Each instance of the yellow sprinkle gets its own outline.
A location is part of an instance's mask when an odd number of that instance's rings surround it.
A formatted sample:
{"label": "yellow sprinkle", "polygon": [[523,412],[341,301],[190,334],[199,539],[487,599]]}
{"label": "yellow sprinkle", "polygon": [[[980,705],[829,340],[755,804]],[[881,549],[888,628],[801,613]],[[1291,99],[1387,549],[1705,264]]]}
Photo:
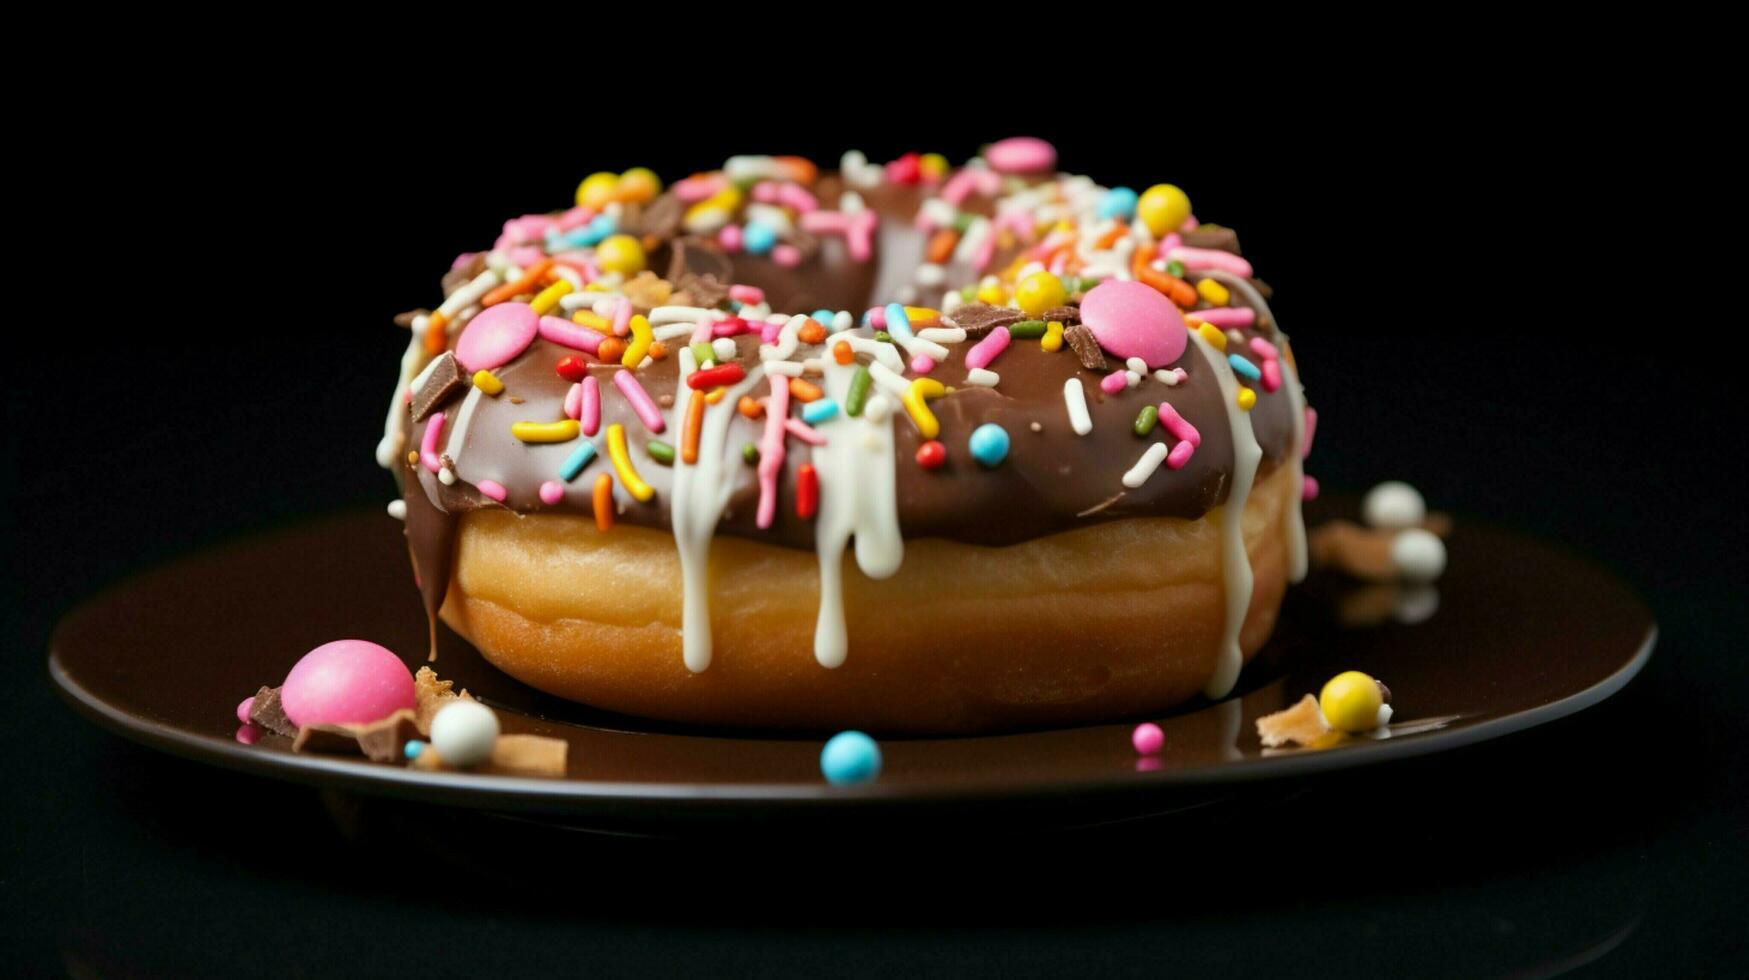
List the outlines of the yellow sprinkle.
{"label": "yellow sprinkle", "polygon": [[544,315],[550,312],[558,303],[560,297],[569,294],[573,288],[572,283],[562,278],[540,291],[529,304],[536,314]]}
{"label": "yellow sprinkle", "polygon": [[611,333],[611,323],[605,318],[588,309],[577,309],[572,316],[572,322],[584,326],[602,333]]}
{"label": "yellow sprinkle", "polygon": [[1205,322],[1198,324],[1196,328],[1199,334],[1212,346],[1218,351],[1225,351],[1227,344],[1227,337],[1221,330]]}
{"label": "yellow sprinkle", "polygon": [[584,288],[585,291],[600,292],[608,292],[611,286],[599,281],[588,283]]}
{"label": "yellow sprinkle", "polygon": [[629,327],[633,339],[627,345],[621,360],[622,365],[629,368],[637,367],[648,354],[653,340],[653,331],[648,321],[642,314],[634,314],[630,319]]}
{"label": "yellow sprinkle", "polygon": [[1230,299],[1230,292],[1224,285],[1210,278],[1205,278],[1196,283],[1196,290],[1201,297],[1213,306],[1222,307],[1227,305]]}
{"label": "yellow sprinkle", "polygon": [[930,378],[918,378],[913,381],[901,399],[904,405],[924,439],[934,439],[939,435],[940,429],[939,422],[927,406],[927,401],[946,395],[946,390],[940,381]]}
{"label": "yellow sprinkle", "polygon": [[727,395],[728,389],[725,387],[717,387],[708,392],[704,397],[705,403],[714,405],[720,402]]}
{"label": "yellow sprinkle", "polygon": [[1237,397],[1237,403],[1240,409],[1246,411],[1250,411],[1254,406],[1256,402],[1256,394],[1254,390],[1246,387],[1241,387],[1238,392]]}
{"label": "yellow sprinkle", "polygon": [[654,489],[642,479],[633,466],[628,452],[625,432],[623,424],[615,423],[609,425],[607,431],[608,452],[613,467],[621,482],[634,498],[642,502],[650,500],[654,495]]}
{"label": "yellow sprinkle", "polygon": [[577,438],[579,431],[579,424],[577,420],[566,419],[554,422],[517,422],[512,424],[512,433],[520,442],[549,443],[564,442]]}
{"label": "yellow sprinkle", "polygon": [[911,327],[919,329],[938,326],[941,314],[938,310],[918,307],[906,306],[904,308]]}
{"label": "yellow sprinkle", "polygon": [[1046,332],[1040,339],[1041,349],[1047,352],[1057,352],[1063,347],[1063,336],[1064,328],[1062,323],[1058,321],[1049,321],[1046,325]]}
{"label": "yellow sprinkle", "polygon": [[481,390],[488,396],[495,396],[501,393],[504,389],[502,381],[489,371],[483,369],[475,372],[472,378],[473,385]]}

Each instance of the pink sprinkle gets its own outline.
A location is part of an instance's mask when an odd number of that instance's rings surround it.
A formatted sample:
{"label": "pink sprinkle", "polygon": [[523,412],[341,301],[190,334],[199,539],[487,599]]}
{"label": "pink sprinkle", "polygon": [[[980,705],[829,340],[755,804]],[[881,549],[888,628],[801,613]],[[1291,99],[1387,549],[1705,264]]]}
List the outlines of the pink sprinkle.
{"label": "pink sprinkle", "polygon": [[988,268],[993,258],[997,243],[998,235],[992,231],[982,236],[972,256],[973,265],[977,271],[981,273]]}
{"label": "pink sprinkle", "polygon": [[1241,257],[1222,250],[1186,247],[1182,246],[1166,250],[1166,259],[1180,261],[1187,269],[1211,269],[1223,271],[1245,278],[1250,278],[1253,274],[1253,269],[1250,263]]}
{"label": "pink sprinkle", "polygon": [[1157,755],[1164,747],[1164,735],[1162,731],[1155,723],[1142,723],[1135,728],[1132,734],[1132,744],[1139,755]]}
{"label": "pink sprinkle", "polygon": [[1167,234],[1161,241],[1157,250],[1157,254],[1162,254],[1171,250],[1182,246],[1182,237],[1176,230]]}
{"label": "pink sprinkle", "polygon": [[923,354],[918,354],[911,360],[910,365],[911,370],[919,374],[929,374],[937,365],[933,358]]}
{"label": "pink sprinkle", "polygon": [[631,404],[634,410],[646,427],[653,433],[662,433],[665,429],[665,423],[661,414],[651,397],[639,382],[631,370],[622,369],[614,372],[613,381]]}
{"label": "pink sprinkle", "polygon": [[784,184],[779,187],[778,194],[778,201],[785,206],[804,214],[817,210],[819,206],[816,197],[805,188],[797,184]]}
{"label": "pink sprinkle", "polygon": [[603,334],[559,317],[549,316],[541,316],[538,325],[539,336],[547,341],[594,355],[598,353],[599,345],[604,338]]}
{"label": "pink sprinkle", "polygon": [[768,319],[761,324],[761,342],[765,344],[774,344],[779,340],[785,321],[774,322]]}
{"label": "pink sprinkle", "polygon": [[1128,386],[1127,370],[1119,369],[1109,374],[1101,380],[1100,387],[1107,395],[1114,395],[1124,390]]}
{"label": "pink sprinkle", "polygon": [[780,243],[773,247],[771,254],[772,261],[777,265],[784,268],[794,268],[802,262],[802,252],[797,246],[787,243]]}
{"label": "pink sprinkle", "polygon": [[[964,362],[968,369],[984,369],[1011,344],[1012,335],[1007,326],[998,326],[967,351]],[[1112,389],[1106,387],[1107,393],[1113,393]],[[1119,371],[1117,376],[1122,377],[1123,372]]]}
{"label": "pink sprinkle", "polygon": [[826,437],[798,418],[787,418],[784,423],[785,430],[806,444],[813,446],[824,446],[827,442]]}
{"label": "pink sprinkle", "polygon": [[745,304],[757,304],[763,301],[765,296],[763,290],[756,286],[737,284],[729,288],[728,295],[730,299]]}
{"label": "pink sprinkle", "polygon": [[237,706],[236,711],[236,715],[240,723],[247,725],[251,723],[250,713],[251,713],[255,703],[255,697],[251,696],[241,701]]}
{"label": "pink sprinkle", "polygon": [[539,488],[538,494],[541,501],[550,506],[558,504],[564,498],[564,486],[556,481],[544,481]]}
{"label": "pink sprinkle", "polygon": [[529,267],[538,263],[546,257],[544,250],[540,247],[524,245],[516,247],[510,250],[509,255],[512,262],[521,267]]}
{"label": "pink sprinkle", "polygon": [[1279,360],[1275,358],[1267,358],[1262,360],[1261,373],[1261,383],[1264,390],[1273,393],[1280,389],[1282,382],[1282,377]]}
{"label": "pink sprinkle", "polygon": [[761,203],[772,204],[778,201],[778,185],[775,181],[763,180],[755,184],[750,192],[754,200]]}
{"label": "pink sprinkle", "polygon": [[851,256],[856,262],[867,262],[873,255],[872,240],[874,231],[878,228],[879,218],[873,211],[862,211],[850,217],[846,233],[847,242]]}
{"label": "pink sprinkle", "polygon": [[728,185],[727,179],[719,173],[686,178],[674,184],[672,189],[678,198],[685,203],[694,203],[705,200],[713,196]]}
{"label": "pink sprinkle", "polygon": [[1168,469],[1176,470],[1181,469],[1188,462],[1195,452],[1196,446],[1188,441],[1181,441],[1175,445],[1168,455],[1167,460]]}
{"label": "pink sprinkle", "polygon": [[766,402],[766,424],[759,452],[758,470],[760,493],[756,517],[757,527],[768,530],[774,519],[777,505],[776,490],[777,475],[782,469],[785,451],[784,435],[789,399],[788,378],[770,375],[771,393]]}
{"label": "pink sprinkle", "polygon": [[1187,420],[1168,402],[1162,401],[1158,407],[1158,421],[1174,438],[1193,446],[1200,446],[1201,439],[1199,430]]}
{"label": "pink sprinkle", "polygon": [[421,462],[429,472],[437,473],[441,468],[441,460],[438,454],[439,443],[446,419],[445,412],[435,412],[429,418],[422,438],[421,451]]}
{"label": "pink sprinkle", "polygon": [[1200,227],[1200,223],[1194,214],[1189,214],[1181,226],[1181,230],[1186,232],[1193,231]]}
{"label": "pink sprinkle", "polygon": [[849,226],[848,216],[838,211],[814,211],[801,216],[801,229],[813,234],[845,234]]}
{"label": "pink sprinkle", "polygon": [[1303,443],[1301,455],[1303,459],[1308,457],[1311,450],[1314,435],[1317,429],[1318,415],[1317,411],[1310,406],[1305,406],[1305,418]]}
{"label": "pink sprinkle", "polygon": [[612,325],[615,336],[625,337],[629,331],[629,322],[633,312],[632,302],[624,296],[619,296],[614,310]]}
{"label": "pink sprinkle", "polygon": [[1234,307],[1230,306],[1191,311],[1192,315],[1219,328],[1247,328],[1255,325],[1256,311],[1248,307]]}
{"label": "pink sprinkle", "polygon": [[999,173],[1018,174],[1034,174],[1047,172],[1054,168],[1058,153],[1050,143],[1034,137],[1014,137],[995,142],[984,148],[983,155],[992,170]]}
{"label": "pink sprinkle", "polygon": [[495,481],[489,480],[481,480],[475,485],[481,494],[501,504],[507,497],[507,491],[505,487]]}
{"label": "pink sprinkle", "polygon": [[717,338],[732,337],[748,332],[749,322],[740,317],[730,317],[710,323],[708,336]]}
{"label": "pink sprinkle", "polygon": [[867,311],[866,319],[870,327],[876,330],[884,330],[886,327],[886,313],[884,307],[874,307]]}
{"label": "pink sprinkle", "polygon": [[1302,501],[1309,501],[1315,500],[1319,496],[1320,488],[1317,479],[1310,475],[1304,475],[1302,483]]}
{"label": "pink sprinkle", "polygon": [[718,231],[718,241],[725,250],[731,253],[737,253],[742,249],[743,237],[741,226],[729,224]]}
{"label": "pink sprinkle", "polygon": [[595,217],[596,213],[593,209],[581,206],[575,206],[562,213],[558,220],[558,229],[563,232],[587,225]]}
{"label": "pink sprinkle", "polygon": [[452,265],[452,270],[463,267],[471,263],[478,253],[474,252],[464,252],[457,256]]}
{"label": "pink sprinkle", "polygon": [[1249,345],[1250,349],[1261,357],[1266,359],[1279,357],[1279,351],[1272,343],[1261,337],[1250,338]]}
{"label": "pink sprinkle", "polygon": [[966,167],[956,171],[942,187],[941,196],[948,203],[957,207],[971,194],[975,192],[985,196],[993,196],[1000,188],[1000,175],[990,170]]}
{"label": "pink sprinkle", "polygon": [[568,390],[564,400],[563,410],[566,417],[575,420],[580,420],[581,416],[583,385],[575,382]]}
{"label": "pink sprinkle", "polygon": [[599,429],[601,416],[599,384],[597,379],[593,374],[585,377],[581,383],[581,390],[579,406],[579,421],[585,435],[594,436]]}

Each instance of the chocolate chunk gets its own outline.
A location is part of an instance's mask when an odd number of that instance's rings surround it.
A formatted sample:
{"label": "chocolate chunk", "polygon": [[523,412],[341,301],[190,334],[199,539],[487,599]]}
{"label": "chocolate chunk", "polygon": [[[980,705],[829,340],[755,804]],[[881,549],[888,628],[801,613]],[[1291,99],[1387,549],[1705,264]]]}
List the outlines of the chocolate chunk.
{"label": "chocolate chunk", "polygon": [[1064,305],[1046,311],[1035,318],[1047,322],[1057,321],[1061,323],[1066,327],[1080,323],[1079,307],[1072,305]]}
{"label": "chocolate chunk", "polygon": [[285,714],[281,703],[280,688],[269,688],[264,686],[256,693],[250,713],[250,721],[254,724],[273,732],[288,737],[295,737],[298,733],[298,729]]}
{"label": "chocolate chunk", "polygon": [[980,303],[975,303],[962,306],[943,316],[943,321],[965,330],[969,337],[979,337],[1000,326],[1008,326],[1027,318],[1023,312],[1015,308],[995,307]]}
{"label": "chocolate chunk", "polygon": [[680,283],[684,274],[689,272],[701,276],[709,275],[724,283],[734,282],[734,268],[728,257],[701,238],[687,237],[672,241],[669,271],[665,278],[672,282]]}
{"label": "chocolate chunk", "polygon": [[1089,328],[1082,324],[1065,327],[1064,338],[1074,351],[1083,367],[1098,371],[1108,371],[1108,364],[1098,342]]}
{"label": "chocolate chunk", "polygon": [[671,192],[659,196],[647,206],[639,209],[634,221],[627,225],[627,233],[666,240],[673,237],[679,232],[684,215],[685,205]]}
{"label": "chocolate chunk", "polygon": [[321,725],[307,726],[299,731],[292,746],[295,752],[361,753],[373,761],[392,762],[400,760],[407,741],[420,735],[414,710],[403,709],[382,720],[365,725]]}
{"label": "chocolate chunk", "polygon": [[465,691],[458,693],[454,691],[454,681],[441,679],[429,666],[422,666],[415,675],[416,725],[419,733],[428,734],[430,722],[439,709],[461,696],[467,696]]}
{"label": "chocolate chunk", "polygon": [[413,422],[422,422],[436,409],[467,387],[469,383],[453,353],[446,351],[435,360],[427,372],[425,381],[414,394],[410,405]]}
{"label": "chocolate chunk", "polygon": [[710,274],[700,275],[685,271],[677,282],[677,291],[687,293],[691,306],[709,308],[715,307],[728,296],[728,286]]}
{"label": "chocolate chunk", "polygon": [[1203,225],[1192,231],[1182,235],[1184,245],[1190,247],[1221,250],[1236,254],[1241,254],[1237,233],[1233,229],[1217,225]]}

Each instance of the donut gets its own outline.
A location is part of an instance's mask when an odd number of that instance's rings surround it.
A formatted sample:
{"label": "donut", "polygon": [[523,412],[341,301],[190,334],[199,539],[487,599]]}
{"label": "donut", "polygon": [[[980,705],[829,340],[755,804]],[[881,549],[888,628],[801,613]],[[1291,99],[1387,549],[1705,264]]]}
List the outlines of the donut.
{"label": "donut", "polygon": [[376,456],[397,478],[411,560],[434,640],[440,618],[498,668],[536,689],[613,712],[703,725],[948,734],[1112,721],[1224,696],[1272,631],[1285,589],[1307,570],[1301,502],[1317,487],[1301,468],[1315,429],[1292,350],[1232,229],[1197,221],[1177,187],[1111,188],[1061,172],[1048,142],[1000,140],[957,169],[938,155],[909,154],[883,165],[848,152],[833,172],[796,157],[741,156],[665,187],[648,169],[590,175],[569,210],[512,218],[489,250],[456,258],[439,305],[396,318],[411,332]]}

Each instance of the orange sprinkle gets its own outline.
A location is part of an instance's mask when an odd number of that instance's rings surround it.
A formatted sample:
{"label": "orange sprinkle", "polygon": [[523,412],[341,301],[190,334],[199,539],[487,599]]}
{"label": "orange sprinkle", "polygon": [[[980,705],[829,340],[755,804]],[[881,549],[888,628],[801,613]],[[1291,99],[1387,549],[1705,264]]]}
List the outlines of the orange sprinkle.
{"label": "orange sprinkle", "polygon": [[787,170],[794,181],[804,185],[812,185],[818,177],[818,167],[811,161],[801,156],[778,156],[773,159]]}
{"label": "orange sprinkle", "polygon": [[926,258],[928,262],[935,264],[945,264],[951,257],[960,237],[958,233],[951,228],[941,228],[931,236],[926,247]]}
{"label": "orange sprinkle", "polygon": [[625,349],[625,341],[615,337],[607,337],[600,342],[597,352],[597,357],[604,363],[618,363],[622,360]]}
{"label": "orange sprinkle", "polygon": [[648,355],[653,359],[659,361],[664,359],[668,356],[668,351],[666,345],[659,341],[653,341],[648,350]]}
{"label": "orange sprinkle", "polygon": [[823,391],[819,386],[800,378],[791,378],[789,385],[791,396],[804,403],[816,401],[823,396]]}
{"label": "orange sprinkle", "polygon": [[737,411],[745,417],[751,419],[760,419],[764,413],[764,407],[760,402],[749,396],[743,395],[737,402]]}
{"label": "orange sprinkle", "polygon": [[548,257],[542,259],[526,271],[520,279],[499,286],[486,293],[481,300],[482,306],[489,307],[512,299],[518,295],[533,292],[540,286],[543,278],[551,269],[555,261]]}
{"label": "orange sprinkle", "polygon": [[836,362],[841,365],[849,365],[854,359],[854,352],[848,341],[840,340],[834,344],[833,353]]}
{"label": "orange sprinkle", "polygon": [[700,437],[706,404],[706,399],[692,396],[688,401],[687,413],[682,435],[681,456],[683,462],[687,464],[695,464],[698,458]]}
{"label": "orange sprinkle", "polygon": [[1199,299],[1196,290],[1183,280],[1155,269],[1150,264],[1157,251],[1156,245],[1150,243],[1138,248],[1132,258],[1132,273],[1137,280],[1164,294],[1181,308],[1194,307]]}
{"label": "orange sprinkle", "polygon": [[614,526],[613,478],[604,472],[597,477],[593,490],[593,510],[598,530],[604,532],[610,530]]}
{"label": "orange sprinkle", "polygon": [[1096,248],[1100,250],[1106,250],[1111,248],[1130,230],[1120,222],[1096,240]]}
{"label": "orange sprinkle", "polygon": [[428,323],[424,337],[424,348],[427,353],[434,356],[441,355],[447,347],[447,334],[441,314],[434,313]]}
{"label": "orange sprinkle", "polygon": [[819,344],[824,340],[827,334],[825,328],[810,317],[798,330],[797,337],[802,343],[811,344]]}

